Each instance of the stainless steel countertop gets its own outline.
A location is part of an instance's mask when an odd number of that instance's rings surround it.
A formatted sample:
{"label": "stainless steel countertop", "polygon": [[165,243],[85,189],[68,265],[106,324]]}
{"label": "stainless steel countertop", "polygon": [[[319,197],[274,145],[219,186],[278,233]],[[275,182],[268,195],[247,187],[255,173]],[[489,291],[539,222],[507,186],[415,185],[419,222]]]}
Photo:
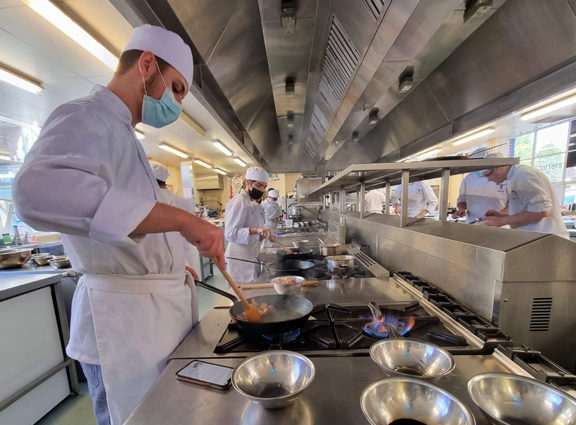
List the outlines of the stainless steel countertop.
{"label": "stainless steel countertop", "polygon": [[0,274],[0,301],[10,298],[48,286],[60,281],[63,273],[55,271],[55,273],[27,273],[23,272]]}
{"label": "stainless steel countertop", "polygon": [[[364,425],[368,424],[360,408],[360,397],[362,392],[369,384],[388,377],[369,357],[333,357],[331,358],[311,358],[316,367],[316,377],[310,386],[293,405],[278,410],[267,410],[241,396],[232,388],[225,391],[216,390],[193,384],[177,381],[175,373],[187,364],[190,360],[172,360],[140,404],[124,425],[176,425],[189,424],[202,425],[231,424],[254,425]],[[455,356],[456,368],[447,376],[427,381],[446,389],[466,404],[474,414],[477,425],[485,425],[489,423],[478,408],[469,399],[466,389],[466,383],[473,376],[485,371],[523,373],[510,364],[501,362],[495,355],[479,356]],[[230,366],[236,366],[242,359],[217,359],[212,362]]]}

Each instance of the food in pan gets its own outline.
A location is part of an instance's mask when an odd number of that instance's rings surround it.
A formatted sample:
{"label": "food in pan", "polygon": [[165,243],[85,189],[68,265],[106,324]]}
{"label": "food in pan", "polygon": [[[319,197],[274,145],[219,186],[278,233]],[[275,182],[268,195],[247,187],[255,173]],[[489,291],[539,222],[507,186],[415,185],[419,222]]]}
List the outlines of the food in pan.
{"label": "food in pan", "polygon": [[[251,302],[250,304],[254,306],[260,316],[263,316],[273,311],[275,306],[264,303],[259,304]],[[245,311],[238,315],[239,320],[247,321],[246,311]]]}

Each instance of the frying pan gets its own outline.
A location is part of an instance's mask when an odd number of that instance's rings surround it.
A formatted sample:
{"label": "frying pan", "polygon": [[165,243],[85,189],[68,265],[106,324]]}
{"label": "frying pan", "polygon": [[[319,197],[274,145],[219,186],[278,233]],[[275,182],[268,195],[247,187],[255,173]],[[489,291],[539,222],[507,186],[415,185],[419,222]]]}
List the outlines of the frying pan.
{"label": "frying pan", "polygon": [[239,317],[245,312],[245,306],[233,295],[212,286],[201,281],[196,281],[197,285],[230,299],[235,303],[229,310],[230,315],[237,323],[242,332],[254,335],[271,334],[277,334],[290,331],[299,328],[304,325],[313,309],[313,305],[311,301],[303,297],[292,295],[281,295],[275,294],[258,296],[247,299],[249,302],[259,304],[265,303],[274,307],[272,311],[262,316],[262,322],[251,322]]}
{"label": "frying pan", "polygon": [[306,270],[313,268],[315,265],[312,261],[296,260],[286,260],[279,262],[268,264],[262,262],[243,259],[231,257],[226,257],[229,259],[241,261],[260,265],[267,269],[270,276],[273,277],[280,275],[298,275],[302,276]]}
{"label": "frying pan", "polygon": [[298,260],[305,260],[311,258],[314,254],[314,250],[312,249],[297,248],[293,248],[291,253],[286,252],[286,250],[281,249],[275,252],[280,260],[287,260],[291,259]]}

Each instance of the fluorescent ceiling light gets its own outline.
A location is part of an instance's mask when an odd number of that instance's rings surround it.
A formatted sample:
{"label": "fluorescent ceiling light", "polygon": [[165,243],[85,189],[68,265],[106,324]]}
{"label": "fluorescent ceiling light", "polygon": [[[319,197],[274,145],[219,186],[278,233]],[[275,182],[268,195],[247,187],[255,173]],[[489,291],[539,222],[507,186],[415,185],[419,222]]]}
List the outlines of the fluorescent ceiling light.
{"label": "fluorescent ceiling light", "polygon": [[215,140],[216,141],[212,141],[213,145],[217,148],[227,156],[232,156],[232,151],[231,151],[225,146],[220,142]]}
{"label": "fluorescent ceiling light", "polygon": [[189,155],[182,151],[164,143],[161,144],[157,146],[159,147],[159,148],[178,156],[185,159],[189,157]]}
{"label": "fluorescent ceiling light", "polygon": [[0,67],[0,80],[19,88],[35,94],[39,94],[43,91],[43,87],[38,83],[34,82],[19,75],[14,72],[7,69],[3,67]]}
{"label": "fluorescent ceiling light", "polygon": [[207,136],[206,135],[206,130],[193,119],[188,115],[184,112],[182,112],[179,118],[180,121],[184,123],[198,134],[203,137]]}
{"label": "fluorescent ceiling light", "polygon": [[574,89],[539,103],[521,112],[520,119],[524,121],[529,121],[557,110],[571,105],[576,104],[576,89]]}
{"label": "fluorescent ceiling light", "polygon": [[118,58],[107,49],[53,4],[47,0],[24,0],[32,9],[89,52],[101,61],[111,69],[115,71],[118,64]]}
{"label": "fluorescent ceiling light", "polygon": [[11,161],[11,160],[10,156],[6,155],[0,155],[0,160],[2,160]]}
{"label": "fluorescent ceiling light", "polygon": [[197,159],[193,162],[204,167],[209,168],[211,169],[212,167],[211,165],[201,160]]}
{"label": "fluorescent ceiling light", "polygon": [[243,167],[245,167],[247,165],[244,161],[237,157],[234,157],[233,160],[235,162],[239,165]]}
{"label": "fluorescent ceiling light", "polygon": [[226,175],[229,174],[225,171],[218,168],[214,168],[214,170],[215,172],[223,175]]}
{"label": "fluorescent ceiling light", "polygon": [[460,145],[477,139],[488,135],[494,132],[496,130],[492,127],[487,127],[489,128],[485,128],[468,132],[452,140],[452,144],[456,146],[456,145]]}
{"label": "fluorescent ceiling light", "polygon": [[143,140],[145,137],[145,133],[142,131],[138,129],[135,129],[136,136],[139,140]]}

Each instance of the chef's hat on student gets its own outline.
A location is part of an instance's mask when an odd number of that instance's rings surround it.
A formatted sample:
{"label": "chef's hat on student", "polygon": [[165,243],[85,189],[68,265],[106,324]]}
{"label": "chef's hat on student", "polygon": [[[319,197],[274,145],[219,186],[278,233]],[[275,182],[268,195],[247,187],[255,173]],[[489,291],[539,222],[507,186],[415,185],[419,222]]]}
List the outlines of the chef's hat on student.
{"label": "chef's hat on student", "polygon": [[161,164],[153,160],[150,160],[149,162],[153,172],[156,179],[164,182],[168,179],[169,175],[169,173],[168,169]]}
{"label": "chef's hat on student", "polygon": [[149,51],[169,64],[179,72],[186,80],[190,88],[193,77],[193,61],[191,49],[183,40],[179,35],[162,27],[146,24],[137,27],[133,30],[124,51],[134,50]]}
{"label": "chef's hat on student", "polygon": [[257,181],[266,183],[266,185],[269,181],[269,178],[268,173],[264,169],[257,167],[249,167],[246,172],[246,174],[245,178],[249,180]]}
{"label": "chef's hat on student", "polygon": [[272,198],[278,198],[279,196],[279,192],[276,190],[272,189],[268,191],[268,196]]}

